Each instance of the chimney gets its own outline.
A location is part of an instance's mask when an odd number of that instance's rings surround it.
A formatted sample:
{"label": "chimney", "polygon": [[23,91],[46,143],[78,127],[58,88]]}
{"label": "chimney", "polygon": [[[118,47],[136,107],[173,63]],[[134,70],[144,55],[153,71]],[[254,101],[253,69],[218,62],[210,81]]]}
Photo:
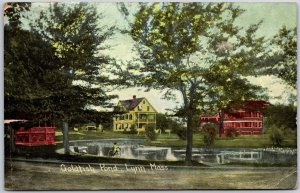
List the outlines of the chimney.
{"label": "chimney", "polygon": [[136,99],[136,95],[133,95],[133,99]]}

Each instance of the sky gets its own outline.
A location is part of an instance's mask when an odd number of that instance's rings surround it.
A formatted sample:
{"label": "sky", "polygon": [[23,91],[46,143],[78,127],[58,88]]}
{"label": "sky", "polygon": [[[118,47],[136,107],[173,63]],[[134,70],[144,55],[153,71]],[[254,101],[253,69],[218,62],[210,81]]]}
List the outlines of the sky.
{"label": "sky", "polygon": [[[297,3],[284,3],[274,2],[260,3],[254,2],[256,3],[234,3],[246,11],[237,19],[236,24],[243,27],[246,27],[251,24],[258,23],[261,19],[263,22],[257,33],[259,36],[263,36],[270,38],[277,33],[280,27],[284,25],[290,28],[296,27],[297,23]],[[130,99],[134,94],[138,97],[146,97],[159,113],[160,112],[166,113],[166,109],[174,108],[182,103],[182,99],[179,93],[175,93],[177,97],[176,100],[169,101],[162,98],[164,91],[158,90],[152,90],[149,92],[144,92],[144,89],[140,88],[130,88],[126,89],[113,91],[112,94],[116,94],[120,97],[112,102],[117,103],[118,100]],[[273,103],[279,102],[283,103],[287,101],[288,93],[292,93],[296,94],[296,91],[285,85],[284,82],[274,76],[264,76],[257,78],[253,77],[249,77],[250,82],[264,87],[268,89],[268,93],[271,98],[270,102]],[[134,55],[132,51],[133,41],[128,35],[116,33],[106,44],[112,45],[110,50],[105,53],[121,61],[131,60]],[[102,13],[104,17],[100,25],[112,25],[123,26],[127,23],[117,9],[115,3],[94,3],[98,11]],[[31,17],[35,17],[41,9],[45,9],[50,4],[46,3],[33,3],[31,11]],[[134,8],[134,4],[132,4],[130,8]]]}

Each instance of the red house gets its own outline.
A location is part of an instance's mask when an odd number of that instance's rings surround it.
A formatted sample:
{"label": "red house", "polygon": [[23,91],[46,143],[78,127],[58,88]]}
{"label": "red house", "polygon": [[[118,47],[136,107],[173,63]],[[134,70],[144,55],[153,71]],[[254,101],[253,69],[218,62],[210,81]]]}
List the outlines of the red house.
{"label": "red house", "polygon": [[263,114],[260,109],[271,104],[265,101],[246,101],[239,107],[233,108],[230,110],[227,109],[223,110],[223,119],[221,119],[222,115],[222,111],[220,111],[216,114],[212,116],[206,115],[200,117],[201,125],[208,123],[214,123],[219,125],[219,136],[226,136],[233,132],[239,135],[258,135],[262,134],[263,130]]}

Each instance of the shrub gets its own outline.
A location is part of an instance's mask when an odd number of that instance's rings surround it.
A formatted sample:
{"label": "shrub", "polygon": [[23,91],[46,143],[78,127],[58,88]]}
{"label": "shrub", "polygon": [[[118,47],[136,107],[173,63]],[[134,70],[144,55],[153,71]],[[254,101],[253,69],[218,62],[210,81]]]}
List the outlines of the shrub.
{"label": "shrub", "polygon": [[214,144],[217,133],[217,127],[213,124],[205,124],[202,128],[203,139],[205,147],[206,146],[210,146]]}
{"label": "shrub", "polygon": [[173,132],[176,133],[179,138],[183,140],[186,140],[187,138],[186,128],[182,126],[178,125],[174,125],[176,126],[172,128]]}
{"label": "shrub", "polygon": [[236,130],[237,129],[232,128],[228,128],[227,130],[226,137],[228,137],[233,138],[238,136],[238,134]]}
{"label": "shrub", "polygon": [[185,140],[187,139],[187,133],[186,128],[182,127],[180,127],[177,131],[177,133],[176,133],[180,139]]}
{"label": "shrub", "polygon": [[283,133],[282,128],[272,127],[270,129],[270,139],[273,145],[273,146],[277,147],[281,147],[282,146],[283,138]]}
{"label": "shrub", "polygon": [[130,130],[129,131],[125,130],[122,132],[125,134],[137,134],[138,132],[134,125],[131,125]]}
{"label": "shrub", "polygon": [[156,140],[158,135],[155,131],[155,126],[154,124],[151,124],[147,125],[145,130],[147,139],[152,140],[150,141],[154,141]]}

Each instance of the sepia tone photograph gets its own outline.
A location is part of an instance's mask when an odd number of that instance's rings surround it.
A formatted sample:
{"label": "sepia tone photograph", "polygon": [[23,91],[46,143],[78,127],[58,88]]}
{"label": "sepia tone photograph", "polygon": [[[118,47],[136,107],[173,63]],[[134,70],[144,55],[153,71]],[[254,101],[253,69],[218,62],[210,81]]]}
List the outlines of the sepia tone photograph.
{"label": "sepia tone photograph", "polygon": [[297,188],[297,3],[289,2],[117,2],[110,3],[97,2],[7,2],[3,3],[4,55],[4,189],[12,191],[27,190],[223,190],[292,190]]}

